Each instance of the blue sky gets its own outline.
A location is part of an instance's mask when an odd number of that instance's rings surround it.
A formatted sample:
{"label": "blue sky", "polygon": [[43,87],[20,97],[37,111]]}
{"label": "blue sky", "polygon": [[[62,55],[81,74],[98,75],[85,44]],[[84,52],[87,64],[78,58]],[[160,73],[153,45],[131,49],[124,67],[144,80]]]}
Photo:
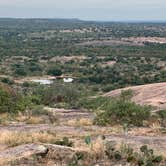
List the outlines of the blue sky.
{"label": "blue sky", "polygon": [[144,21],[149,20],[149,21],[154,20],[166,20],[166,0],[0,0],[0,17],[9,17],[34,18],[38,17],[45,18],[78,18],[86,20],[121,21],[136,20],[140,20]]}

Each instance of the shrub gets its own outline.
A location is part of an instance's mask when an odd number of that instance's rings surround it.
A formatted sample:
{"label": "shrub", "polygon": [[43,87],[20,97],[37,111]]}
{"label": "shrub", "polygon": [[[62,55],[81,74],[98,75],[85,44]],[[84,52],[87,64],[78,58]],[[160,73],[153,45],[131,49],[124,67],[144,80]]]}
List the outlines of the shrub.
{"label": "shrub", "polygon": [[160,110],[158,113],[159,117],[164,120],[166,120],[166,110]]}
{"label": "shrub", "polygon": [[148,149],[147,145],[142,145],[144,146],[140,147],[140,152],[141,152],[138,157],[138,165],[142,166],[143,165],[151,166],[152,165],[155,163],[160,163],[163,159],[163,157],[162,156],[158,156],[154,155],[154,153],[152,149]]}
{"label": "shrub", "polygon": [[97,115],[95,119],[95,123],[99,125],[114,124],[123,124],[121,125],[128,124],[138,126],[139,126],[143,125],[143,121],[148,119],[150,115],[149,107],[145,106],[141,106],[134,103],[130,101],[126,100],[122,100],[121,98],[116,98],[118,99],[112,99],[108,102],[104,103],[104,104],[97,113]]}
{"label": "shrub", "polygon": [[122,91],[120,97],[124,100],[130,100],[133,96],[133,92],[130,88],[129,90],[126,90]]}
{"label": "shrub", "polygon": [[32,115],[33,116],[48,115],[48,111],[43,108],[44,107],[40,105],[36,105],[38,106],[35,106],[31,109]]}
{"label": "shrub", "polygon": [[73,84],[68,85],[62,84],[57,84],[53,85],[47,89],[45,91],[43,98],[43,103],[47,105],[59,103],[63,102],[67,103],[71,105],[74,105],[75,103],[78,99],[78,91],[75,86],[71,85]]}
{"label": "shrub", "polygon": [[65,137],[61,140],[55,141],[56,146],[57,145],[61,145],[71,147],[73,146],[73,142],[68,139],[70,138]]}
{"label": "shrub", "polygon": [[114,155],[114,158],[118,161],[122,159],[122,157],[119,151],[116,151]]}
{"label": "shrub", "polygon": [[48,69],[47,74],[50,75],[57,76],[61,76],[62,74],[62,70],[60,68],[54,67],[50,67],[52,68]]}
{"label": "shrub", "polygon": [[105,146],[105,152],[106,156],[111,160],[114,159],[119,160],[124,159],[128,162],[133,164],[131,165],[146,166],[152,166],[156,163],[158,164],[162,162],[163,158],[162,156],[156,156],[153,151],[153,150],[148,148],[147,145],[142,145],[144,146],[140,147],[140,151],[138,152],[134,152],[133,149],[128,146],[129,145],[123,144],[121,145],[120,150],[118,150],[115,148],[116,144],[112,142],[107,142]]}
{"label": "shrub", "polygon": [[15,113],[19,111],[23,111],[25,109],[24,100],[23,102],[23,97],[15,92],[12,88],[9,87],[4,85],[0,85],[0,113],[6,113],[4,112],[11,113]]}
{"label": "shrub", "polygon": [[161,121],[161,124],[164,128],[166,125],[166,110],[161,110],[156,114],[158,114]]}
{"label": "shrub", "polygon": [[9,84],[10,85],[14,83],[14,81],[9,78],[6,77],[1,79],[2,83]]}
{"label": "shrub", "polygon": [[109,141],[111,142],[106,142],[105,149],[105,153],[108,158],[111,159],[114,157],[115,147],[116,143],[115,145],[115,142],[113,142]]}

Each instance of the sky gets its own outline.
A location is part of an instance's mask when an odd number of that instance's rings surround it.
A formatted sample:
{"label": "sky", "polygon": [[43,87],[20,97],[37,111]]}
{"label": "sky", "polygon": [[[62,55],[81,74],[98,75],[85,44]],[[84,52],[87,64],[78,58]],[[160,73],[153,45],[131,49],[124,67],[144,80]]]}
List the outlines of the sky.
{"label": "sky", "polygon": [[0,0],[0,17],[28,18],[77,18],[85,20],[113,21],[166,21],[166,0]]}

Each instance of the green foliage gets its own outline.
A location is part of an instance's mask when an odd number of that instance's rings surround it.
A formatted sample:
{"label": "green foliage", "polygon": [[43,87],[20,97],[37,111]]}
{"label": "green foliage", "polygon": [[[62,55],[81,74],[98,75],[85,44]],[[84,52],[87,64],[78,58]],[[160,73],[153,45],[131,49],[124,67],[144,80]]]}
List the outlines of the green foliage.
{"label": "green foliage", "polygon": [[22,96],[16,93],[10,88],[6,86],[0,86],[0,113],[18,113],[16,112],[25,110],[24,100]]}
{"label": "green foliage", "polygon": [[161,123],[161,124],[164,128],[163,127],[163,132],[166,132],[164,130],[166,126],[166,110],[161,110],[157,112],[158,115],[160,119]]}
{"label": "green foliage", "polygon": [[[78,163],[82,160],[84,160],[85,154],[81,152],[76,152],[72,160],[72,162],[71,160],[67,166],[79,166],[80,164]],[[82,165],[82,164],[81,163],[81,165]]]}
{"label": "green foliage", "polygon": [[42,105],[35,105],[31,110],[31,115],[34,116],[47,115],[49,114],[47,110],[44,109]]}
{"label": "green foliage", "polygon": [[161,110],[157,112],[159,116],[162,120],[166,120],[166,110]]}
{"label": "green foliage", "polygon": [[72,147],[73,146],[73,142],[68,139],[70,138],[65,137],[61,140],[59,140],[55,142],[55,144],[65,146]]}
{"label": "green foliage", "polygon": [[141,106],[134,103],[130,101],[122,99],[123,98],[117,98],[113,99],[110,99],[110,101],[103,103],[103,104],[98,110],[97,115],[95,119],[95,123],[99,125],[116,124],[122,124],[122,125],[126,124],[130,125],[141,126],[143,125],[143,121],[148,119],[150,115],[150,111],[149,107],[145,106]]}
{"label": "green foliage", "polygon": [[114,155],[114,158],[118,161],[122,159],[122,157],[119,151],[116,151]]}
{"label": "green foliage", "polygon": [[141,166],[150,166],[155,164],[153,163],[160,163],[163,159],[163,157],[162,156],[158,156],[154,155],[154,153],[152,149],[148,149],[147,145],[144,145],[141,147],[140,148],[141,153],[138,158],[138,165]]}
{"label": "green foliage", "polygon": [[111,160],[114,159],[119,160],[123,159],[128,160],[126,161],[132,164],[132,165],[147,166],[153,166],[154,164],[158,164],[162,162],[163,158],[162,156],[156,156],[153,151],[152,149],[147,149],[149,148],[145,145],[144,144],[141,148],[140,146],[140,152],[134,152],[134,151],[130,146],[126,144],[122,144],[120,148],[120,150],[116,150],[115,146],[117,145],[113,142],[107,142],[106,144],[106,148],[105,153],[107,157]]}
{"label": "green foliage", "polygon": [[[0,73],[6,75],[21,77],[30,76],[41,76],[47,74],[57,76],[62,74],[76,77],[75,81],[78,84],[66,85],[62,83],[48,87],[41,86],[39,87],[32,83],[24,83],[23,86],[18,88],[21,93],[25,95],[20,97],[7,96],[3,93],[5,99],[2,103],[3,110],[9,111],[16,110],[23,110],[31,105],[37,105],[44,104],[58,107],[73,108],[83,107],[88,109],[97,110],[96,124],[104,125],[117,123],[120,124],[133,124],[139,126],[149,117],[148,108],[139,106],[129,101],[133,94],[130,90],[122,92],[120,99],[97,98],[95,99],[89,98],[89,96],[101,94],[99,92],[107,92],[119,88],[135,85],[166,81],[166,72],[164,66],[166,58],[165,54],[166,50],[165,44],[159,44],[145,43],[144,46],[137,45],[123,44],[100,45],[100,46],[94,44],[90,45],[82,45],[82,42],[92,40],[92,42],[98,40],[100,41],[107,40],[107,37],[117,40],[124,37],[156,36],[161,37],[166,37],[166,32],[160,30],[165,28],[166,24],[146,23],[139,24],[131,23],[126,24],[120,23],[112,23],[86,22],[78,20],[36,19],[0,19],[0,49],[1,47],[0,55],[1,59],[0,68]],[[1,80],[2,82],[16,87],[11,80],[5,78]],[[65,56],[72,57],[78,57],[85,56],[80,60],[75,59],[69,60],[63,60]],[[104,65],[111,61],[115,61],[115,65]],[[85,88],[80,90],[78,86],[82,83]],[[160,116],[164,124],[164,118],[163,120],[164,112]],[[82,95],[86,91],[90,91],[88,95]],[[58,62],[54,62],[57,56]],[[64,30],[68,30],[67,34]]]}
{"label": "green foliage", "polygon": [[111,159],[114,157],[115,147],[116,143],[115,145],[115,142],[113,142],[109,141],[111,142],[106,142],[105,149],[105,153],[108,158]]}
{"label": "green foliage", "polygon": [[85,142],[87,145],[91,145],[92,144],[91,137],[90,136],[86,136],[85,138]]}
{"label": "green foliage", "polygon": [[14,70],[14,74],[20,76],[26,76],[27,75],[27,71],[26,70],[23,66],[20,66],[15,69]]}
{"label": "green foliage", "polygon": [[49,68],[47,72],[48,75],[59,76],[63,75],[62,74],[62,70],[58,67],[54,66],[54,67]]}
{"label": "green foliage", "polygon": [[23,64],[21,63],[14,64],[12,65],[12,69],[14,73],[13,74],[17,76],[21,76],[34,75],[41,75],[42,73],[42,69],[43,71],[42,65],[34,61],[29,61]]}
{"label": "green foliage", "polygon": [[71,106],[74,106],[78,100],[79,96],[79,92],[77,88],[74,85],[70,84],[66,84],[60,83],[62,84],[54,84],[50,87],[46,89],[42,99],[44,104],[48,105],[61,103],[63,102],[67,103]]}
{"label": "green foliage", "polygon": [[126,101],[127,100],[131,100],[131,99],[133,96],[133,92],[130,88],[129,90],[122,91],[120,97],[123,98],[121,99]]}
{"label": "green foliage", "polygon": [[84,108],[95,110],[96,110],[102,107],[106,104],[110,102],[110,99],[107,97],[98,97],[96,98],[82,98],[84,99],[80,101],[80,105]]}
{"label": "green foliage", "polygon": [[2,83],[9,84],[7,85],[11,85],[15,82],[14,81],[7,77],[1,79]]}
{"label": "green foliage", "polygon": [[[161,29],[165,29],[165,24],[159,24],[145,23],[141,24],[129,23],[128,24],[122,23],[114,23],[86,22],[78,20],[74,20],[41,19],[32,19],[28,20],[24,19],[0,19],[0,23],[1,27],[0,32],[0,44],[1,48],[0,55],[1,59],[0,72],[6,74],[14,75],[19,77],[26,76],[48,74],[55,75],[55,76],[63,74],[72,74],[78,78],[78,81],[86,84],[95,85],[97,84],[102,91],[107,92],[114,89],[124,87],[131,85],[138,85],[148,83],[165,81],[166,77],[166,73],[163,67],[158,64],[165,62],[165,55],[166,49],[165,44],[159,44],[145,43],[144,46],[128,44],[127,45],[121,44],[101,45],[99,46],[94,44],[86,46],[77,44],[88,41],[90,37],[92,41],[98,40],[101,41],[110,37],[116,40],[125,37],[155,36],[162,37],[166,36],[165,30],[161,32]],[[86,59],[79,61],[74,59],[70,61],[65,62],[61,60],[57,63],[52,62],[52,57],[79,56],[84,55]],[[109,61],[113,61],[117,62],[112,67],[111,65],[105,66]],[[6,67],[2,66],[3,62],[5,62]],[[62,32],[67,29],[70,32]],[[74,31],[78,29],[83,32]]]}

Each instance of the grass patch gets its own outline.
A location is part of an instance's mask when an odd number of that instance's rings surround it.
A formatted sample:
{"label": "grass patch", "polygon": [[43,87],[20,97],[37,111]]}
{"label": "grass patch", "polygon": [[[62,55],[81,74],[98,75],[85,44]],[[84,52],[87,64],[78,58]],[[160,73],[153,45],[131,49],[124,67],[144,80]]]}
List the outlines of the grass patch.
{"label": "grass patch", "polygon": [[33,143],[54,143],[56,139],[56,136],[47,132],[31,132],[27,133],[25,132],[9,131],[3,131],[2,133],[1,131],[0,144],[4,144],[8,146],[8,147],[12,147],[24,144]]}

